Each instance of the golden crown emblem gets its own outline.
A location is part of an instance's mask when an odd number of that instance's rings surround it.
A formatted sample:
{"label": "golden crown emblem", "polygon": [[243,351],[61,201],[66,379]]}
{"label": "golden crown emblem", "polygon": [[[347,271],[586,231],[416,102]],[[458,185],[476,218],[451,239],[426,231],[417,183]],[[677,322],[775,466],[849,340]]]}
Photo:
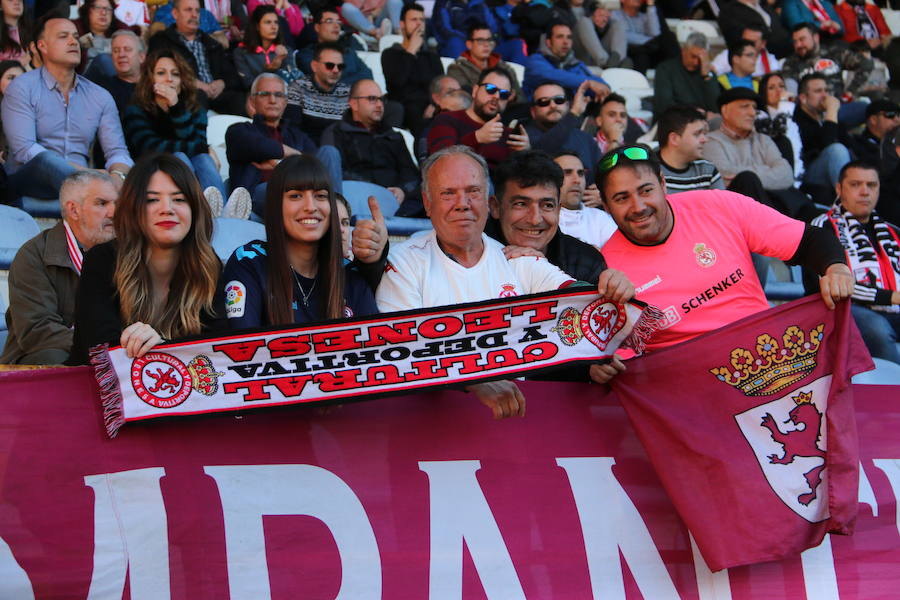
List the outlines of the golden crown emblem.
{"label": "golden crown emblem", "polygon": [[226,374],[216,371],[210,358],[205,355],[198,355],[191,360],[188,365],[188,370],[191,376],[193,388],[199,393],[204,395],[211,396],[217,392],[218,388],[218,378]]}
{"label": "golden crown emblem", "polygon": [[581,316],[580,312],[572,307],[568,307],[563,311],[558,319],[557,325],[550,330],[556,332],[559,336],[561,341],[568,346],[572,346],[578,343],[584,336],[580,326]]}
{"label": "golden crown emblem", "polygon": [[787,387],[809,374],[816,367],[816,356],[823,338],[824,324],[819,324],[807,333],[797,326],[788,326],[780,341],[767,334],[762,334],[757,337],[756,354],[744,348],[733,348],[730,357],[730,366],[717,367],[710,370],[719,380],[741,390],[746,396],[760,396],[769,395]]}

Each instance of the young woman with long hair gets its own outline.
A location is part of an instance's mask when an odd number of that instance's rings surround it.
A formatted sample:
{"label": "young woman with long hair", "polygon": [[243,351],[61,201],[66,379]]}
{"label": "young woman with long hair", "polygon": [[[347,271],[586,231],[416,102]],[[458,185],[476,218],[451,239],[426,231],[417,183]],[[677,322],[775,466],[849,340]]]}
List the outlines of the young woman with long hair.
{"label": "young woman with long hair", "polygon": [[293,62],[292,51],[285,43],[285,37],[280,25],[278,15],[274,6],[267,4],[260,4],[254,9],[242,43],[234,51],[234,60],[238,73],[248,90],[258,75],[266,71],[277,73],[287,81],[291,81],[303,75]]}
{"label": "young woman with long hair", "polygon": [[202,195],[197,180],[183,161],[167,154],[153,154],[141,158],[130,171],[124,183],[114,217],[115,240],[94,247],[85,255],[76,299],[75,330],[70,364],[87,364],[89,350],[98,344],[123,345],[130,357],[139,357],[165,339],[178,338],[223,328],[224,306],[213,304],[221,298],[217,292],[221,264],[211,245],[212,219],[209,206]]}
{"label": "young woman with long hair", "polygon": [[267,241],[254,241],[237,249],[227,262],[224,273],[226,314],[231,328],[236,329],[265,326],[289,325],[378,313],[371,288],[351,266],[344,267],[339,216],[336,199],[324,165],[314,157],[305,154],[288,157],[275,168],[267,186],[265,221]]}
{"label": "young woman with long hair", "polygon": [[27,67],[30,59],[28,51],[32,25],[24,9],[24,0],[0,0],[0,40],[0,60],[16,60]]}
{"label": "young woman with long hair", "polygon": [[122,117],[126,141],[133,156],[138,156],[150,152],[170,152],[185,161],[196,174],[203,188],[214,187],[225,197],[224,185],[215,160],[211,155],[207,139],[207,111],[198,103],[196,81],[191,67],[179,53],[170,49],[161,49],[151,53],[142,65],[140,77],[136,86],[132,104],[127,106]]}

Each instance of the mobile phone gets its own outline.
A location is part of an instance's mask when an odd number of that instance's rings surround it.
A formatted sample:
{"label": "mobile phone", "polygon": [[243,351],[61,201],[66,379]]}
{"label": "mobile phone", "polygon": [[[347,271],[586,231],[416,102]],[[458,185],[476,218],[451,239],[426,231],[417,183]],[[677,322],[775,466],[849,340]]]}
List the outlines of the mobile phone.
{"label": "mobile phone", "polygon": [[515,130],[518,125],[518,119],[513,119],[508,126],[510,130]]}

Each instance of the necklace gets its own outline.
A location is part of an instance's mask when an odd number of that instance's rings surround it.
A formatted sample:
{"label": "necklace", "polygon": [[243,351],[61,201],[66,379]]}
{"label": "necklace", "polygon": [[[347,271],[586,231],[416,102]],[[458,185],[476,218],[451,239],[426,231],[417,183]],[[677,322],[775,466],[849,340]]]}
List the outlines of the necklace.
{"label": "necklace", "polygon": [[315,288],[316,282],[313,278],[313,283],[308,293],[304,289],[300,282],[299,278],[295,270],[291,266],[291,270],[293,275],[301,294],[303,306],[309,308],[309,300]]}

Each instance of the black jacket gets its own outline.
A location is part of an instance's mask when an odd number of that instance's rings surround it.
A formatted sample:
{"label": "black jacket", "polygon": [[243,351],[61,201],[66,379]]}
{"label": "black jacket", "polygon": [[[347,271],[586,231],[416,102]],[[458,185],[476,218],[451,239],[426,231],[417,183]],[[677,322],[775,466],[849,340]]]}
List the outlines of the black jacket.
{"label": "black jacket", "polygon": [[343,119],[328,127],[322,134],[321,145],[331,145],[338,149],[341,155],[344,180],[368,181],[384,187],[398,187],[408,194],[417,188],[419,180],[419,172],[414,163],[401,134],[382,122],[374,132],[353,121],[349,109],[344,115]]}
{"label": "black jacket", "polygon": [[[198,36],[204,47],[211,72],[214,80],[219,79],[223,80],[226,90],[241,90],[243,86],[230,54],[221,44],[204,32],[198,31]],[[198,70],[195,57],[183,42],[174,25],[165,30],[154,34],[149,41],[148,53],[163,48],[169,48],[180,53],[193,69],[196,77]]]}
{"label": "black jacket", "polygon": [[423,111],[431,103],[430,84],[433,78],[444,73],[440,57],[433,51],[422,47],[416,55],[410,54],[398,43],[384,50],[380,56],[387,89],[388,98],[403,105],[404,109],[404,126],[418,136],[423,128]]}

